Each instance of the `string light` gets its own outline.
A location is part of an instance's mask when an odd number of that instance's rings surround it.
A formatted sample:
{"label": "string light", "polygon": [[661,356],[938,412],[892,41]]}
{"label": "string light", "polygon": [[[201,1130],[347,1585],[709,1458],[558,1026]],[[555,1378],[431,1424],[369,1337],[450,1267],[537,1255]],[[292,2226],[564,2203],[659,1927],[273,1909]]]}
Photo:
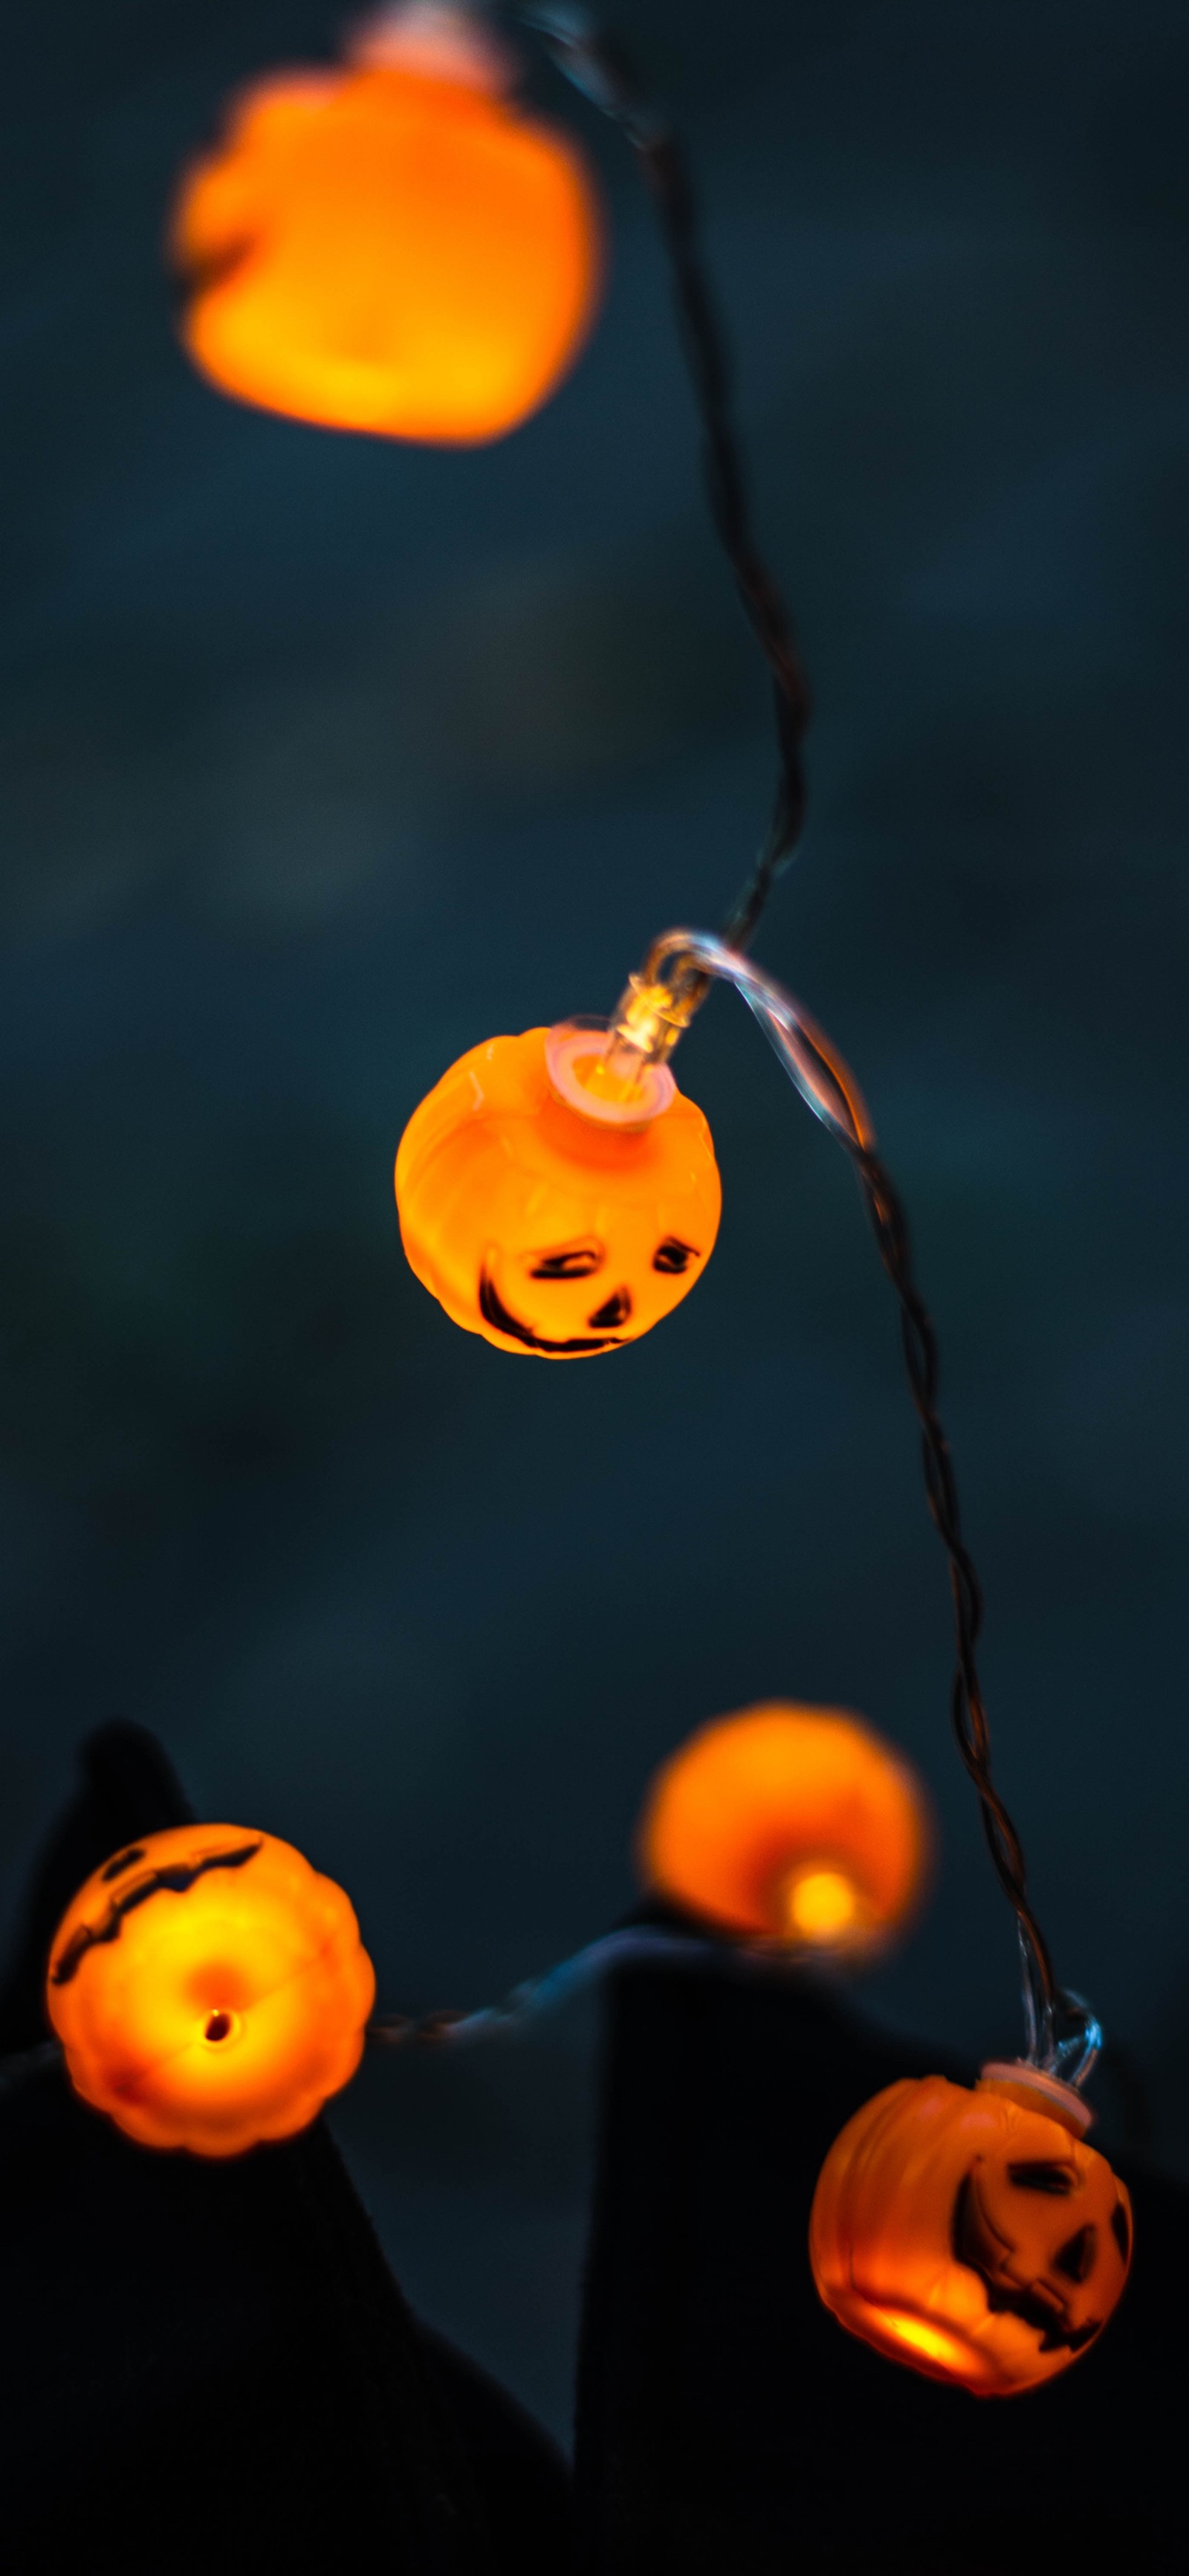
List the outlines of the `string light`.
{"label": "string light", "polygon": [[556,1360],[602,1354],[638,1337],[681,1302],[703,1270],[717,1235],[722,1193],[706,1120],[662,1066],[627,1086],[605,1073],[605,1028],[574,1024],[489,1040],[452,1066],[410,1119],[396,1156],[395,1183],[402,1238],[411,1267],[453,1320],[503,1350]]}
{"label": "string light", "polygon": [[300,2130],[352,2076],[361,2056],[376,1983],[348,1898],[285,1841],[223,1825],[166,1829],[111,1857],[78,1891],[59,1926],[50,1950],[45,1999],[74,2090],[139,2144],[221,2159]]}
{"label": "string light", "polygon": [[213,384],[243,400],[317,424],[445,445],[480,444],[508,433],[546,402],[573,362],[593,321],[601,271],[600,228],[593,191],[577,148],[510,98],[516,65],[471,10],[440,0],[415,0],[384,11],[359,32],[343,70],[270,75],[233,101],[225,139],[185,173],[172,222],[170,252],[188,288],[180,331],[191,357]]}
{"label": "string light", "polygon": [[[1102,2038],[1089,2006],[1059,1986],[1029,1896],[1020,1839],[995,1785],[976,1652],[983,1611],[937,1405],[937,1343],[913,1273],[906,1223],[854,1077],[801,1005],[743,953],[802,825],[808,693],[785,609],[752,534],[721,337],[701,262],[688,172],[676,139],[583,11],[531,1],[516,13],[575,84],[624,131],[648,183],[670,259],[679,326],[700,413],[710,511],[771,678],[779,765],[774,811],[754,866],[719,935],[678,929],[658,940],[612,1016],[490,1040],[454,1065],[409,1121],[396,1163],[401,1230],[411,1264],[454,1320],[510,1352],[583,1357],[639,1336],[684,1296],[714,1247],[721,1193],[706,1121],[677,1090],[667,1060],[716,978],[733,983],[757,1018],[803,1098],[849,1156],[900,1313],[909,1390],[920,1427],[927,1502],[947,1555],[955,1619],[954,1734],[978,1797],[990,1857],[1019,1926],[1026,2055],[966,2088],[936,2077],[894,2086],[859,2111],[827,2156],[814,2201],[810,2254],[820,2295],[847,2329],[892,2358],[985,2395],[1017,2394],[1066,2368],[1099,2334],[1123,2290],[1131,2255],[1130,2203],[1107,2163],[1083,2143],[1091,2116],[1080,2095]],[[593,310],[598,251],[590,194],[571,149],[512,109],[473,18],[420,7],[385,16],[345,73],[263,84],[239,103],[226,150],[192,172],[180,200],[173,247],[192,287],[183,332],[196,361],[228,391],[307,419],[459,444],[501,434],[542,402],[573,357]],[[300,2124],[357,2062],[372,1980],[347,1901],[282,1845],[159,1837],[139,1896],[149,1846],[116,1860],[74,1900],[50,1959],[49,2004],[76,2087],[137,2136],[217,2154]],[[799,1947],[844,1949],[886,1927],[852,1845],[819,1833],[777,1850],[773,1777],[754,1801],[760,1837],[733,1882],[721,1848],[709,1880],[668,1831],[702,1757],[686,1748],[657,1785],[644,1834],[647,1870],[657,1883],[787,1959]],[[638,1930],[613,1936],[483,2013],[372,2025],[385,2038],[480,2035],[516,2022],[615,1956],[694,1957],[711,1945]],[[326,1939],[283,1979],[267,1940],[229,1947],[230,1887],[263,1889],[277,1853],[279,1918],[291,1922],[295,1863],[330,1907]],[[150,1987],[169,1890],[182,1926],[212,1926]],[[248,2065],[259,2029],[260,2088],[248,2111],[226,2069]],[[263,2043],[279,2012],[296,2045],[283,2080]],[[321,1976],[335,1987],[328,2029],[305,2009]]]}
{"label": "string light", "polygon": [[778,1703],[757,1706],[703,1727],[664,1764],[652,1784],[638,1830],[638,1861],[645,1884],[676,1903],[733,1931],[777,1942],[791,1953],[856,1961],[877,1951],[907,1919],[919,1893],[930,1838],[923,1792],[909,1766],[868,1725],[846,1712]]}
{"label": "string light", "polygon": [[[915,1283],[904,1213],[878,1152],[870,1114],[846,1062],[800,1003],[737,949],[709,933],[676,929],[656,941],[607,1024],[583,1023],[580,1081],[592,1099],[614,1103],[620,1116],[652,1117],[673,1050],[716,977],[732,983],[748,1004],[803,1099],[851,1158],[886,1273],[898,1295],[908,1384],[920,1425],[927,1501],[949,1561],[957,1643],[951,1712],[959,1751],[977,1790],[991,1862],[1017,1917],[1023,1981],[1026,2055],[1010,2069],[985,2070],[972,2130],[966,2091],[934,2077],[880,2097],[856,2118],[827,2158],[815,2203],[812,2261],[819,2292],[844,2325],[886,2356],[986,2395],[1018,2393],[1063,2370],[1103,2327],[1124,2287],[1131,2251],[1130,2205],[1105,2160],[1084,2147],[1055,2149],[1054,2137],[1082,2136],[1092,2116],[1079,2096],[1102,2042],[1097,2020],[1079,1997],[1059,1988],[1028,1893],[1022,1846],[992,1777],[989,1734],[976,1661],[982,1594],[962,1535],[955,1477],[936,1405],[937,1353],[932,1324]],[[845,1947],[849,1880],[818,1850],[805,1875],[769,1876],[762,1899],[753,1880],[751,1902],[770,1935],[825,1933]],[[837,2178],[872,2166],[869,2131],[881,2145],[878,2245],[896,2251],[893,2288],[880,2287],[884,2273],[845,2272],[853,2235],[844,2193]],[[982,2207],[990,2243],[992,2205],[1014,2232],[1008,2240],[1030,2272],[995,2273],[973,2218],[963,2233],[962,2212]],[[1069,2198],[1068,2234],[1039,2246],[1023,2199],[1028,2193]],[[925,2153],[943,2096],[949,2134],[960,2140],[965,2159],[958,2174]],[[940,2317],[924,2312],[940,2246],[953,2247]],[[567,1025],[539,1038],[543,1065],[569,1041]],[[536,1121],[545,1126],[561,1103],[546,1090],[537,1098]],[[1114,2228],[1115,2257],[1097,2255],[1106,2222]]]}
{"label": "string light", "polygon": [[1093,2344],[1119,2301],[1131,2263],[1132,2225],[1129,2195],[1104,2158],[1083,2143],[1090,2112],[1071,2087],[1020,2067],[989,2066],[973,2090],[936,2076],[897,2083],[864,2105],[836,2139],[819,2177],[810,2224],[811,2267],[821,2298],[848,2331],[887,2356],[981,2396],[1017,2395],[1058,2375]]}
{"label": "string light", "polygon": [[[1082,2137],[1093,2116],[1079,2095],[1101,2048],[1101,2028],[1084,2000],[1059,1987],[1028,1893],[1023,1848],[991,1774],[989,1733],[975,1656],[982,1610],[978,1581],[962,1536],[956,1481],[936,1402],[938,1365],[934,1329],[915,1282],[904,1212],[878,1153],[870,1114],[845,1061],[799,1002],[754,964],[710,934],[678,930],[657,940],[608,1025],[606,1073],[630,1090],[633,1062],[642,1081],[665,1063],[715,976],[731,982],[746,1000],[805,1102],[850,1156],[884,1267],[900,1302],[906,1375],[920,1426],[927,1501],[949,1561],[957,1648],[951,1707],[958,1749],[977,1790],[991,1862],[1016,1915],[1022,1970],[1026,2055],[1010,2067],[986,2068],[979,2095],[991,2095],[1008,2200],[1001,2201],[985,2136],[986,2100],[972,2129],[966,2092],[937,2078],[892,2089],[858,2114],[827,2157],[814,2207],[810,2253],[820,2294],[849,2330],[926,2375],[950,2377],[979,2394],[1002,2395],[1032,2387],[1064,2367],[1100,2332],[1123,2290],[1132,2251],[1128,2197],[1104,2159],[1085,2149],[1056,2151],[1055,2132]],[[895,2299],[861,2270],[845,2273],[863,2201],[859,2181],[878,2172],[883,2196],[872,2201],[879,2222],[873,2242],[895,2246],[902,2277]],[[1034,2270],[1000,2275],[972,2250],[980,2240],[974,2223],[963,2233],[962,2212],[994,2205]],[[1010,2193],[1065,2196],[1082,2214],[1041,2263],[1036,2237]],[[953,2313],[939,2318],[920,2313],[940,2245],[954,2246]],[[949,2129],[970,2151],[957,2178],[927,2152],[943,2099]],[[1097,2260],[1108,2203],[1117,2254]],[[966,2337],[960,2362],[944,2343],[962,2325]],[[1016,2324],[998,2330],[1006,2305]],[[1031,2128],[1019,2129],[1022,2103]]]}
{"label": "string light", "polygon": [[[1022,1846],[992,1777],[988,1728],[975,1656],[982,1615],[980,1587],[962,1533],[954,1471],[937,1408],[937,1347],[931,1321],[915,1282],[904,1211],[878,1154],[872,1122],[850,1069],[803,1007],[744,955],[776,878],[795,847],[805,806],[801,748],[810,708],[807,688],[783,601],[752,535],[741,456],[730,413],[728,366],[699,252],[692,191],[677,139],[642,100],[629,73],[582,11],[544,2],[521,10],[571,79],[624,130],[649,184],[671,263],[678,321],[703,428],[703,459],[711,514],[772,679],[779,768],[774,812],[755,865],[719,936],[677,929],[656,941],[640,973],[630,979],[593,1060],[584,1059],[580,1080],[589,1100],[613,1102],[625,1126],[636,1102],[641,1120],[654,1117],[657,1081],[716,977],[733,983],[757,1018],[802,1097],[851,1158],[883,1266],[899,1301],[908,1387],[919,1424],[928,1508],[947,1552],[957,1644],[950,1710],[959,1752],[975,1786],[991,1861],[1018,1923],[1027,2052],[1015,2069],[1020,2083],[1048,2086],[1050,2123],[1081,2131],[1090,2117],[1078,2095],[1098,2052],[1102,2033],[1088,2005],[1056,1984],[1049,1953],[1029,1898]],[[819,1863],[785,1883],[778,1902],[801,1936],[843,1935],[851,1900],[844,1872]],[[898,2311],[878,2347],[933,2374],[952,2360],[949,2326]],[[565,1025],[544,1040],[543,1051],[558,1096],[555,1062]],[[934,2227],[951,2227],[954,2214],[939,2202],[931,2211]],[[442,1207],[443,1233],[462,1235],[457,1214]],[[1031,2370],[1009,2382],[1021,2387],[1046,2374]],[[554,1104],[542,1101],[541,1124],[554,1118]]]}

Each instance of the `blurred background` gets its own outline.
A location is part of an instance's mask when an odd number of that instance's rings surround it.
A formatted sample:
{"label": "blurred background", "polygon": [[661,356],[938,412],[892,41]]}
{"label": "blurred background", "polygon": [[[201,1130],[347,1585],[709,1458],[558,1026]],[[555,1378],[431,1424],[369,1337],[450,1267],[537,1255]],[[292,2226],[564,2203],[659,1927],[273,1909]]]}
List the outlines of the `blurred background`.
{"label": "blurred background", "polygon": [[[845,1162],[799,1106],[742,1007],[720,993],[682,1049],[680,1079],[711,1117],[726,1190],[720,1248],[692,1299],[611,1365],[533,1366],[454,1329],[403,1264],[390,1173],[403,1122],[452,1057],[486,1035],[609,1006],[655,930],[719,918],[748,865],[771,792],[766,685],[707,530],[663,267],[627,151],[539,65],[530,92],[584,137],[604,189],[612,251],[607,306],[579,368],[543,415],[498,447],[449,455],[297,426],[220,400],[178,353],[159,246],[174,177],[237,83],[269,65],[329,59],[341,17],[315,0],[206,0],[201,12],[67,0],[7,28],[4,134],[0,1349],[0,1850],[7,1921],[88,1727],[122,1713],[160,1732],[202,1813],[287,1834],[353,1894],[390,2008],[478,2003],[606,1927],[633,1897],[630,1831],[649,1770],[701,1719],[769,1694],[850,1704],[908,1747],[943,1825],[934,1896],[908,1948],[866,1986],[871,2008],[901,2029],[989,2054],[1018,2047],[1013,1939],[948,1733],[949,1611],[885,1287]],[[810,0],[617,0],[613,20],[688,132],[735,351],[760,525],[792,601],[816,692],[808,834],[756,945],[851,1057],[912,1216],[969,1530],[987,1593],[985,1674],[997,1759],[1062,1976],[1090,1995],[1149,2081],[1161,2157],[1189,2174],[1189,1750],[1182,1663],[1189,1375],[1186,434],[1189,430],[1189,22],[1173,0]],[[468,2057],[368,2063],[334,2123],[406,2291],[564,2433],[595,2117],[596,2013],[579,2009],[525,2041]]]}

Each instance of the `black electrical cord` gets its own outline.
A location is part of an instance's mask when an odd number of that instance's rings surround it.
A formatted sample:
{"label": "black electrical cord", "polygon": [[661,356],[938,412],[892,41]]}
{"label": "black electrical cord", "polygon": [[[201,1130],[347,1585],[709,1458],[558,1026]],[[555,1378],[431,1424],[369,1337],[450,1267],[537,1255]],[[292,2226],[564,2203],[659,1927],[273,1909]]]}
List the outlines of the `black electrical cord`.
{"label": "black electrical cord", "polygon": [[[809,688],[784,601],[753,534],[740,438],[732,415],[730,361],[701,252],[696,199],[684,150],[668,121],[646,101],[617,41],[605,34],[586,10],[565,0],[518,0],[515,15],[538,34],[561,73],[624,132],[644,173],[670,262],[679,333],[702,425],[704,476],[711,517],[771,676],[780,773],[772,813],[755,865],[720,931],[725,949],[746,950],[772,889],[799,841],[807,799],[801,748],[811,713]],[[1021,1838],[992,1778],[989,1731],[975,1653],[982,1620],[982,1590],[962,1535],[958,1495],[948,1444],[936,1407],[938,1356],[935,1331],[913,1275],[907,1225],[897,1193],[870,1140],[847,1119],[834,1127],[851,1156],[882,1264],[900,1302],[902,1347],[910,1395],[920,1426],[928,1508],[946,1552],[954,1612],[956,1659],[951,1691],[951,1720],[961,1759],[976,1789],[987,1846],[1001,1887],[1017,1915],[1032,2045],[1051,2060],[1057,2055],[1059,2017],[1076,2030],[1089,2025],[1088,2011],[1056,1985],[1048,1947],[1029,1900]],[[711,976],[676,955],[670,972],[674,998],[695,1009]],[[819,1060],[831,1081],[839,1078],[828,1046]]]}
{"label": "black electrical cord", "polygon": [[722,938],[732,949],[746,949],[774,885],[793,853],[803,825],[806,797],[801,747],[811,713],[808,684],[780,590],[759,549],[752,526],[742,448],[732,409],[730,362],[701,250],[696,198],[683,145],[666,119],[646,101],[620,48],[583,9],[547,0],[522,0],[514,14],[537,33],[562,74],[623,131],[635,155],[654,203],[670,266],[680,338],[702,426],[704,480],[713,524],[732,571],[738,595],[770,671],[779,763],[777,788],[769,824],[754,866],[723,925]]}
{"label": "black electrical cord", "polygon": [[882,1161],[868,1144],[848,1146],[881,1262],[900,1303],[902,1348],[910,1395],[921,1430],[922,1467],[928,1508],[947,1555],[954,1616],[956,1659],[950,1694],[951,1720],[960,1755],[977,1792],[985,1838],[998,1881],[1016,1914],[1039,2034],[1053,2049],[1058,2011],[1067,2012],[1072,2001],[1058,1990],[1047,1945],[1028,1897],[1025,1860],[1019,1834],[992,1778],[989,1730],[975,1654],[983,1616],[981,1585],[962,1535],[958,1493],[948,1441],[936,1407],[939,1361],[933,1323],[915,1282],[907,1224],[902,1205]]}
{"label": "black electrical cord", "polygon": [[1079,2082],[1092,2064],[1102,2037],[1090,2008],[1056,1984],[1049,1951],[1028,1896],[1026,1866],[1019,1835],[992,1777],[989,1731],[975,1653],[983,1616],[980,1584],[962,1534],[958,1493],[948,1442],[937,1410],[938,1352],[934,1327],[915,1280],[907,1222],[895,1188],[878,1154],[874,1130],[857,1082],[832,1043],[801,1005],[766,972],[720,938],[689,929],[673,929],[655,941],[634,984],[647,994],[668,990],[682,997],[717,977],[733,984],[756,1017],[803,1099],[843,1147],[854,1168],[881,1261],[899,1301],[903,1355],[911,1399],[920,1425],[925,1490],[930,1513],[947,1555],[954,1615],[956,1656],[951,1692],[951,1718],[959,1752],[979,1798],[984,1833],[997,1878],[1016,1916],[1020,1942],[1029,2058],[1057,2074],[1072,2062]]}

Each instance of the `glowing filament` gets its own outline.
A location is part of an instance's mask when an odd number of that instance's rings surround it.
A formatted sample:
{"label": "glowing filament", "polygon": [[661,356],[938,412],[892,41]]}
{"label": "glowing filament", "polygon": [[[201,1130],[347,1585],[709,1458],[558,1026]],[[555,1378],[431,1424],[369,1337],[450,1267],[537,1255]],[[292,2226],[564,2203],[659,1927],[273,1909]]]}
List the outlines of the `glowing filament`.
{"label": "glowing filament", "polygon": [[969,2354],[956,2338],[922,2319],[888,2310],[874,2309],[870,2312],[872,2324],[893,2340],[920,2356],[922,2360],[961,2374],[969,2370]]}
{"label": "glowing filament", "polygon": [[784,1894],[784,1905],[789,1931],[801,1940],[825,1946],[837,1940],[852,1929],[859,1910],[857,1893],[851,1877],[834,1868],[810,1868],[796,1874],[787,1885]]}

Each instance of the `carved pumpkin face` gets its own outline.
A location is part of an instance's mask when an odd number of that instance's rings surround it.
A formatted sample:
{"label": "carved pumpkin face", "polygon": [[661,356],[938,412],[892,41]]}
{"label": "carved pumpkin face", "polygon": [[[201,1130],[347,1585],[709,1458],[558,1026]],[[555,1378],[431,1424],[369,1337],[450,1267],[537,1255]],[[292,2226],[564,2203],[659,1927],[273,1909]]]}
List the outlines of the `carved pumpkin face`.
{"label": "carved pumpkin face", "polygon": [[843,2326],[891,2359],[980,2395],[1012,2395],[1059,2374],[1094,2341],[1119,2301],[1130,2265],[1132,2237],[1130,2198],[1105,2159],[1074,2134],[1076,2096],[1066,2119],[1025,2104],[1031,2088],[1026,2078],[1010,2088],[995,2075],[970,2091],[938,2077],[897,2083],[865,2105],[840,2134],[823,2165],[811,2215],[810,2256],[818,2292]]}
{"label": "carved pumpkin face", "polygon": [[848,1713],[777,1703],[760,1705],[702,1728],[665,1764],[653,1784],[639,1830],[639,1859],[645,1882],[683,1906],[744,1934],[777,1941],[789,1948],[855,1958],[878,1949],[908,1914],[919,1887],[927,1853],[928,1827],[923,1794],[911,1770],[872,1730]]}
{"label": "carved pumpkin face", "polygon": [[304,2128],[359,2064],[375,1980],[347,1896],[283,1840],[230,1827],[185,1826],[158,1833],[116,1855],[87,1881],[66,1912],[52,1945],[46,1988],[48,2015],[64,2047],[68,2074],[77,2092],[140,2143],[221,2158]]}
{"label": "carved pumpkin face", "polygon": [[668,1107],[639,1130],[598,1125],[554,1095],[546,1069],[544,1028],[478,1045],[452,1067],[415,1112],[403,1136],[396,1161],[396,1191],[403,1244],[412,1269],[455,1321],[504,1350],[557,1359],[599,1354],[639,1337],[680,1302],[700,1275],[716,1237],[722,1194],[708,1129],[700,1110],[676,1091]]}
{"label": "carved pumpkin face", "polygon": [[242,399],[314,423],[443,444],[475,443],[502,436],[540,406],[567,370],[588,330],[597,294],[599,260],[597,216],[582,164],[568,143],[484,85],[484,65],[423,69],[415,59],[361,62],[340,72],[271,78],[246,91],[236,103],[226,143],[191,168],[177,204],[170,249],[191,290],[181,329],[188,352],[214,384]]}

